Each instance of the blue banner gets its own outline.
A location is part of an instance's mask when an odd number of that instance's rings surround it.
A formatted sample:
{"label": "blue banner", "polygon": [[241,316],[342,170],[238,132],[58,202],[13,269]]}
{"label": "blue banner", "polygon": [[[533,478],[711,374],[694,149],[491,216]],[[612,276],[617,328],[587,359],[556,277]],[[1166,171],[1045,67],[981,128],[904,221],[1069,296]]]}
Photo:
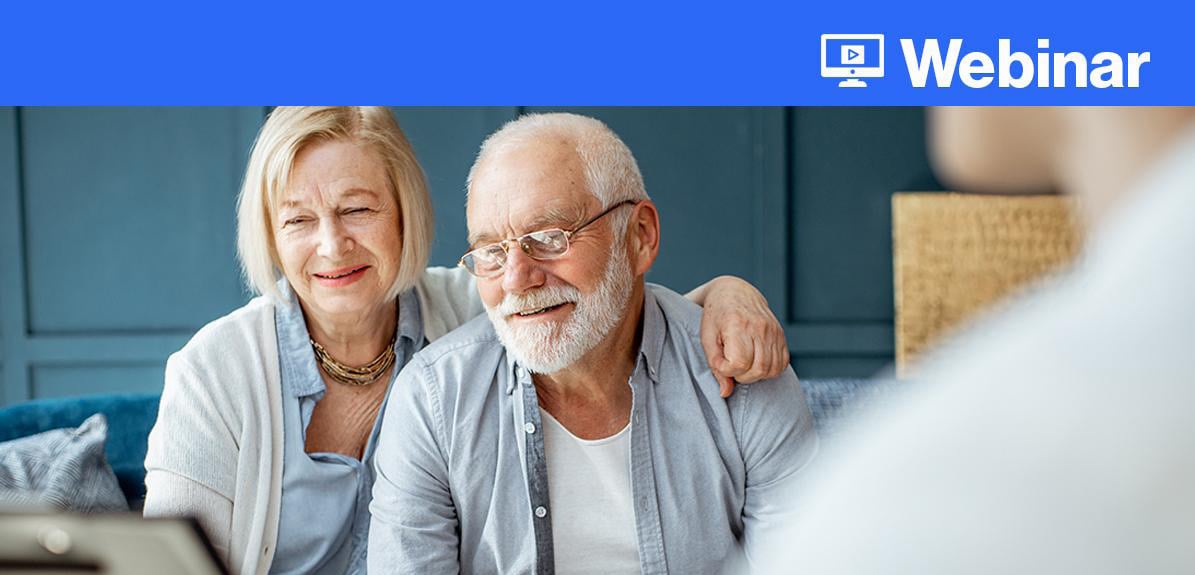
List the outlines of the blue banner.
{"label": "blue banner", "polygon": [[220,104],[377,103],[411,105],[848,105],[1190,104],[1195,101],[1195,45],[1190,36],[1191,4],[1125,3],[1064,6],[1042,2],[962,3],[886,3],[843,0],[831,5],[807,3],[653,3],[643,2],[483,4],[446,3],[330,4],[109,3],[16,5],[8,7],[0,43],[8,57],[0,78],[0,104]]}

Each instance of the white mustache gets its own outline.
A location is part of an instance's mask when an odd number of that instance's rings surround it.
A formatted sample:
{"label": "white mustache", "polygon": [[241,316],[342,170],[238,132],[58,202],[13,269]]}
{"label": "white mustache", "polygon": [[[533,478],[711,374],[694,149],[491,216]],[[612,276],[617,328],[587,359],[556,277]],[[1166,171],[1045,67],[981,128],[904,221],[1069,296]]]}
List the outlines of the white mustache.
{"label": "white mustache", "polygon": [[497,311],[503,316],[507,316],[521,312],[556,306],[566,303],[577,303],[581,298],[581,294],[577,288],[570,286],[550,286],[522,294],[506,294],[503,301],[497,307]]}

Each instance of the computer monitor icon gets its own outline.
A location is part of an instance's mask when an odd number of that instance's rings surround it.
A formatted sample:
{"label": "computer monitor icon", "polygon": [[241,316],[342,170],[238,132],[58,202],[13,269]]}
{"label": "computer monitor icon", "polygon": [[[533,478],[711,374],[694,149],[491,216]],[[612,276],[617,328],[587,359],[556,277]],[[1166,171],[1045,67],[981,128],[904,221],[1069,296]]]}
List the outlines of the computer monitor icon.
{"label": "computer monitor icon", "polygon": [[884,76],[884,36],[880,34],[822,34],[821,39],[821,76],[827,78],[846,78],[838,83],[838,87],[866,87],[867,83],[860,78],[878,78]]}

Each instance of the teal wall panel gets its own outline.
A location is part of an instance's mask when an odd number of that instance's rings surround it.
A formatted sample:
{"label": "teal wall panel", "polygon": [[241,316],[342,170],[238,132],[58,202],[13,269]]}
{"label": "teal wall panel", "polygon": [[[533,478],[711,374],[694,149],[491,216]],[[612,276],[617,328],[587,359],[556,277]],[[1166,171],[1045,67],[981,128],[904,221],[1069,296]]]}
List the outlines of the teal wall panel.
{"label": "teal wall panel", "polygon": [[890,198],[895,191],[930,191],[942,189],[930,171],[925,145],[924,116],[922,108],[796,108],[791,111],[791,262],[790,321],[893,322],[892,258]]}
{"label": "teal wall panel", "polygon": [[23,227],[20,188],[21,184],[19,140],[20,124],[17,108],[0,107],[0,269],[4,270],[0,275],[0,362],[3,366],[3,384],[0,388],[0,405],[21,401],[29,398],[26,345],[27,331],[25,285],[25,264],[23,244]]}
{"label": "teal wall panel", "polygon": [[160,391],[164,374],[164,363],[160,364],[130,365],[89,364],[34,366],[32,370],[32,381],[33,397],[39,399],[98,393],[153,392]]}
{"label": "teal wall panel", "polygon": [[892,361],[891,356],[828,357],[802,354],[793,357],[793,365],[800,378],[823,377],[850,378],[864,378],[879,375],[892,375],[885,372]]}
{"label": "teal wall panel", "polygon": [[246,301],[235,262],[235,200],[251,144],[265,110],[232,108],[102,109],[23,109],[22,114],[22,145],[30,331],[34,333],[145,332],[193,330]]}
{"label": "teal wall panel", "polygon": [[[3,259],[0,263],[12,265],[23,265],[20,253],[21,220],[19,203],[18,140],[15,109],[8,107],[0,107],[0,235],[0,255]],[[18,296],[24,275],[23,271],[6,267],[5,272],[0,275],[0,331],[0,346],[4,346],[7,340],[11,340],[23,329],[14,312],[24,306]]]}

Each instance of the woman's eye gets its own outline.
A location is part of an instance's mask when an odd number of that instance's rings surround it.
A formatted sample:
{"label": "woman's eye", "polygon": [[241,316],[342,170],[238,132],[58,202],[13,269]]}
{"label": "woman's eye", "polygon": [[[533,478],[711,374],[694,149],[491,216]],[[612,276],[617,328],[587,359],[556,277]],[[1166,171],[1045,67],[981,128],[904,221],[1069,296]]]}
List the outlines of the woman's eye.
{"label": "woman's eye", "polygon": [[303,224],[311,220],[306,217],[297,217],[289,219],[284,222],[284,227],[289,226],[293,226]]}
{"label": "woman's eye", "polygon": [[348,215],[364,213],[369,211],[369,208],[359,207],[357,208],[350,208],[343,210],[342,214]]}

